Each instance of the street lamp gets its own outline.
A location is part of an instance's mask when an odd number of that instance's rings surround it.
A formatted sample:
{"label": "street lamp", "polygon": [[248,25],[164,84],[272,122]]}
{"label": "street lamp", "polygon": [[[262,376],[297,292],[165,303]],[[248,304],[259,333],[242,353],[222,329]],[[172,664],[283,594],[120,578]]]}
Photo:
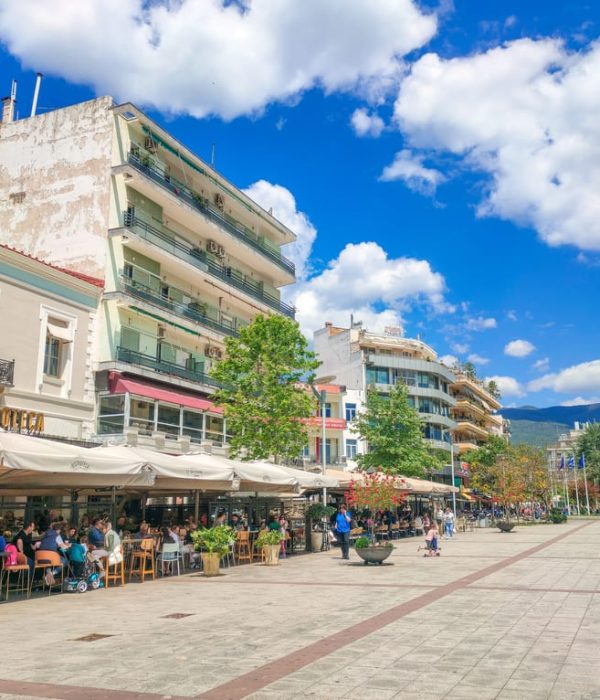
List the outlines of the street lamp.
{"label": "street lamp", "polygon": [[[319,378],[309,385],[313,393],[319,404],[321,419],[321,464],[322,474],[325,479],[326,475],[326,411],[325,407],[326,403],[326,389],[320,390],[316,388],[315,383],[322,384],[327,384],[335,379],[335,375],[329,375]],[[327,491],[326,486],[323,486],[322,493],[322,502],[325,507],[327,504]]]}

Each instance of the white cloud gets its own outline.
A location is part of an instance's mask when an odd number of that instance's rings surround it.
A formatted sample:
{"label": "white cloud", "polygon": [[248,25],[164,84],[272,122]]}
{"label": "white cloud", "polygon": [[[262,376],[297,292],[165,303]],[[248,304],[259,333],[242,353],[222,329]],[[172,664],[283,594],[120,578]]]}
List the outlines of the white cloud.
{"label": "white cloud", "polygon": [[450,354],[446,354],[438,358],[439,361],[445,365],[451,368],[460,365],[458,357]]}
{"label": "white cloud", "polygon": [[512,396],[519,398],[525,396],[525,392],[522,386],[515,378],[508,376],[492,376],[484,378],[486,382],[494,381],[498,387],[503,397]]}
{"label": "white cloud", "polygon": [[453,168],[456,163],[483,174],[485,196],[478,209],[480,216],[492,215],[535,228],[543,240],[553,246],[569,244],[583,249],[600,250],[600,132],[597,115],[600,111],[600,92],[597,88],[600,69],[600,41],[578,52],[569,52],[560,41],[552,39],[521,39],[484,52],[462,58],[444,59],[433,52],[423,56],[412,67],[411,73],[402,83],[395,106],[395,119],[411,147],[453,154]]}
{"label": "white cloud", "polygon": [[429,195],[434,194],[438,185],[446,179],[438,170],[428,168],[422,164],[425,157],[412,153],[408,148],[396,153],[393,163],[385,167],[380,177],[381,181],[403,180],[410,189],[416,191]]}
{"label": "white cloud", "polygon": [[484,317],[480,316],[467,319],[465,326],[470,331],[481,331],[498,327],[497,326],[497,322],[495,318],[489,317]]}
{"label": "white cloud", "polygon": [[267,211],[272,210],[272,214],[296,234],[297,240],[283,248],[284,255],[292,260],[296,266],[296,272],[298,280],[304,280],[309,274],[308,261],[317,232],[306,214],[297,210],[295,197],[289,190],[282,186],[272,184],[264,180],[259,180],[243,191]]}
{"label": "white cloud", "polygon": [[27,67],[93,87],[96,91],[172,113],[187,113],[199,118],[213,113],[227,119],[261,111],[268,103],[288,101],[317,86],[327,93],[360,88],[363,93],[375,94],[397,85],[401,57],[429,41],[437,31],[437,15],[422,13],[413,0],[353,0],[352,4],[342,0],[276,0],[241,0],[232,3],[221,0],[99,0],[92,2],[24,0],[0,3],[0,41]]}
{"label": "white cloud", "polygon": [[506,312],[506,318],[509,320],[513,321],[517,321],[518,317],[515,311],[514,310],[510,310]]}
{"label": "white cloud", "polygon": [[547,372],[549,368],[550,362],[549,358],[545,357],[536,361],[533,365],[534,369],[541,372]]}
{"label": "white cloud", "polygon": [[596,403],[600,403],[600,396],[594,397],[584,398],[580,396],[560,403],[561,406],[574,406],[592,404]]}
{"label": "white cloud", "polygon": [[540,391],[544,389],[550,389],[560,393],[577,393],[600,392],[600,360],[594,360],[592,361],[583,363],[569,367],[557,373],[550,373],[529,382],[528,387],[529,391]]}
{"label": "white cloud", "polygon": [[293,300],[297,308],[297,318],[305,332],[309,334],[327,321],[344,326],[348,325],[352,313],[356,321],[362,320],[367,328],[380,331],[386,326],[401,325],[401,313],[414,305],[423,303],[441,313],[453,310],[444,299],[445,281],[442,275],[432,270],[428,261],[409,258],[389,258],[386,252],[374,241],[346,245],[338,257],[330,262],[324,271],[295,286]]}
{"label": "white cloud", "polygon": [[504,348],[504,354],[513,357],[522,358],[528,356],[535,350],[535,346],[529,341],[521,339],[517,339],[506,344]]}
{"label": "white cloud", "polygon": [[484,357],[476,353],[471,353],[468,357],[468,359],[471,363],[482,366],[487,364],[490,362],[489,358]]}
{"label": "white cloud", "polygon": [[383,119],[375,113],[369,113],[365,108],[360,108],[355,110],[351,117],[351,124],[356,134],[361,137],[367,136],[378,137],[382,132],[385,126]]}
{"label": "white cloud", "polygon": [[469,344],[463,343],[452,343],[450,347],[455,352],[459,354],[464,354],[468,352],[470,348]]}

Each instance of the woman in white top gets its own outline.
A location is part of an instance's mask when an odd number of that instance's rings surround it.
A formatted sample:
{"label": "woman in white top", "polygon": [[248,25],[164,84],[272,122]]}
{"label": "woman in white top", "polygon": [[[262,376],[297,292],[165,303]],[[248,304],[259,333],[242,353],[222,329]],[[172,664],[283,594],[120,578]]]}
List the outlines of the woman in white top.
{"label": "woman in white top", "polygon": [[113,529],[110,520],[105,525],[105,548],[108,555],[108,562],[111,566],[119,563],[122,561],[123,557],[121,549],[121,540],[119,534]]}

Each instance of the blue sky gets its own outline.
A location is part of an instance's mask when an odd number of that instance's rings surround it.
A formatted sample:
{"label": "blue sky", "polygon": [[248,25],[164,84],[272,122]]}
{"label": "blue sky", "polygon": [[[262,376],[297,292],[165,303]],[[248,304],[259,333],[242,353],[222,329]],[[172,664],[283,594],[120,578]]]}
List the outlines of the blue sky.
{"label": "blue sky", "polygon": [[298,284],[285,295],[299,307],[299,320],[307,333],[328,320],[347,325],[351,313],[374,329],[401,323],[409,336],[419,335],[449,361],[473,359],[481,377],[497,377],[507,405],[544,405],[600,400],[599,326],[597,322],[600,258],[600,60],[598,3],[573,0],[566,4],[518,0],[434,2],[343,0],[220,2],[109,0],[84,5],[66,0],[0,2],[0,71],[3,95],[17,79],[20,117],[28,114],[37,69],[45,74],[39,102],[40,112],[104,94],[135,102],[206,160],[215,144],[217,168],[297,231],[300,243],[290,252],[303,274]]}

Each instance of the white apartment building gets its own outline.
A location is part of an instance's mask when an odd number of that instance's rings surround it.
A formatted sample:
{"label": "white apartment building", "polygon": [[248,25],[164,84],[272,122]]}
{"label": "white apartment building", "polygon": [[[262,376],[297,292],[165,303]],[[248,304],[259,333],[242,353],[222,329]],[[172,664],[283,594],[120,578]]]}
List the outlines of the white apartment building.
{"label": "white apartment building", "polygon": [[450,414],[455,402],[449,388],[454,381],[454,373],[437,360],[436,352],[421,340],[404,338],[401,329],[393,328],[382,334],[366,331],[360,323],[352,323],[351,328],[340,328],[326,322],[325,327],[314,332],[314,348],[322,364],[318,371],[322,374],[335,377],[335,381],[346,386],[343,415],[348,427],[344,432],[344,452],[346,459],[352,462],[357,453],[363,453],[366,448],[351,431],[352,420],[365,402],[367,388],[372,386],[382,393],[389,392],[399,381],[408,388],[410,403],[420,412],[424,425],[424,437],[431,448],[445,450],[450,462],[452,450],[452,432],[456,425]]}
{"label": "white apartment building", "polygon": [[51,263],[101,279],[106,283],[99,316],[96,362],[97,434],[113,441],[125,440],[175,452],[189,449],[190,444],[210,440],[218,444],[226,443],[227,431],[222,415],[209,399],[216,385],[209,375],[211,365],[222,357],[224,341],[259,314],[279,313],[294,317],[294,309],[281,300],[280,287],[295,282],[295,265],[281,254],[281,247],[295,240],[294,234],[132,104],[115,105],[111,97],[100,98],[19,121],[11,121],[9,108],[0,127],[0,225],[4,242]]}

